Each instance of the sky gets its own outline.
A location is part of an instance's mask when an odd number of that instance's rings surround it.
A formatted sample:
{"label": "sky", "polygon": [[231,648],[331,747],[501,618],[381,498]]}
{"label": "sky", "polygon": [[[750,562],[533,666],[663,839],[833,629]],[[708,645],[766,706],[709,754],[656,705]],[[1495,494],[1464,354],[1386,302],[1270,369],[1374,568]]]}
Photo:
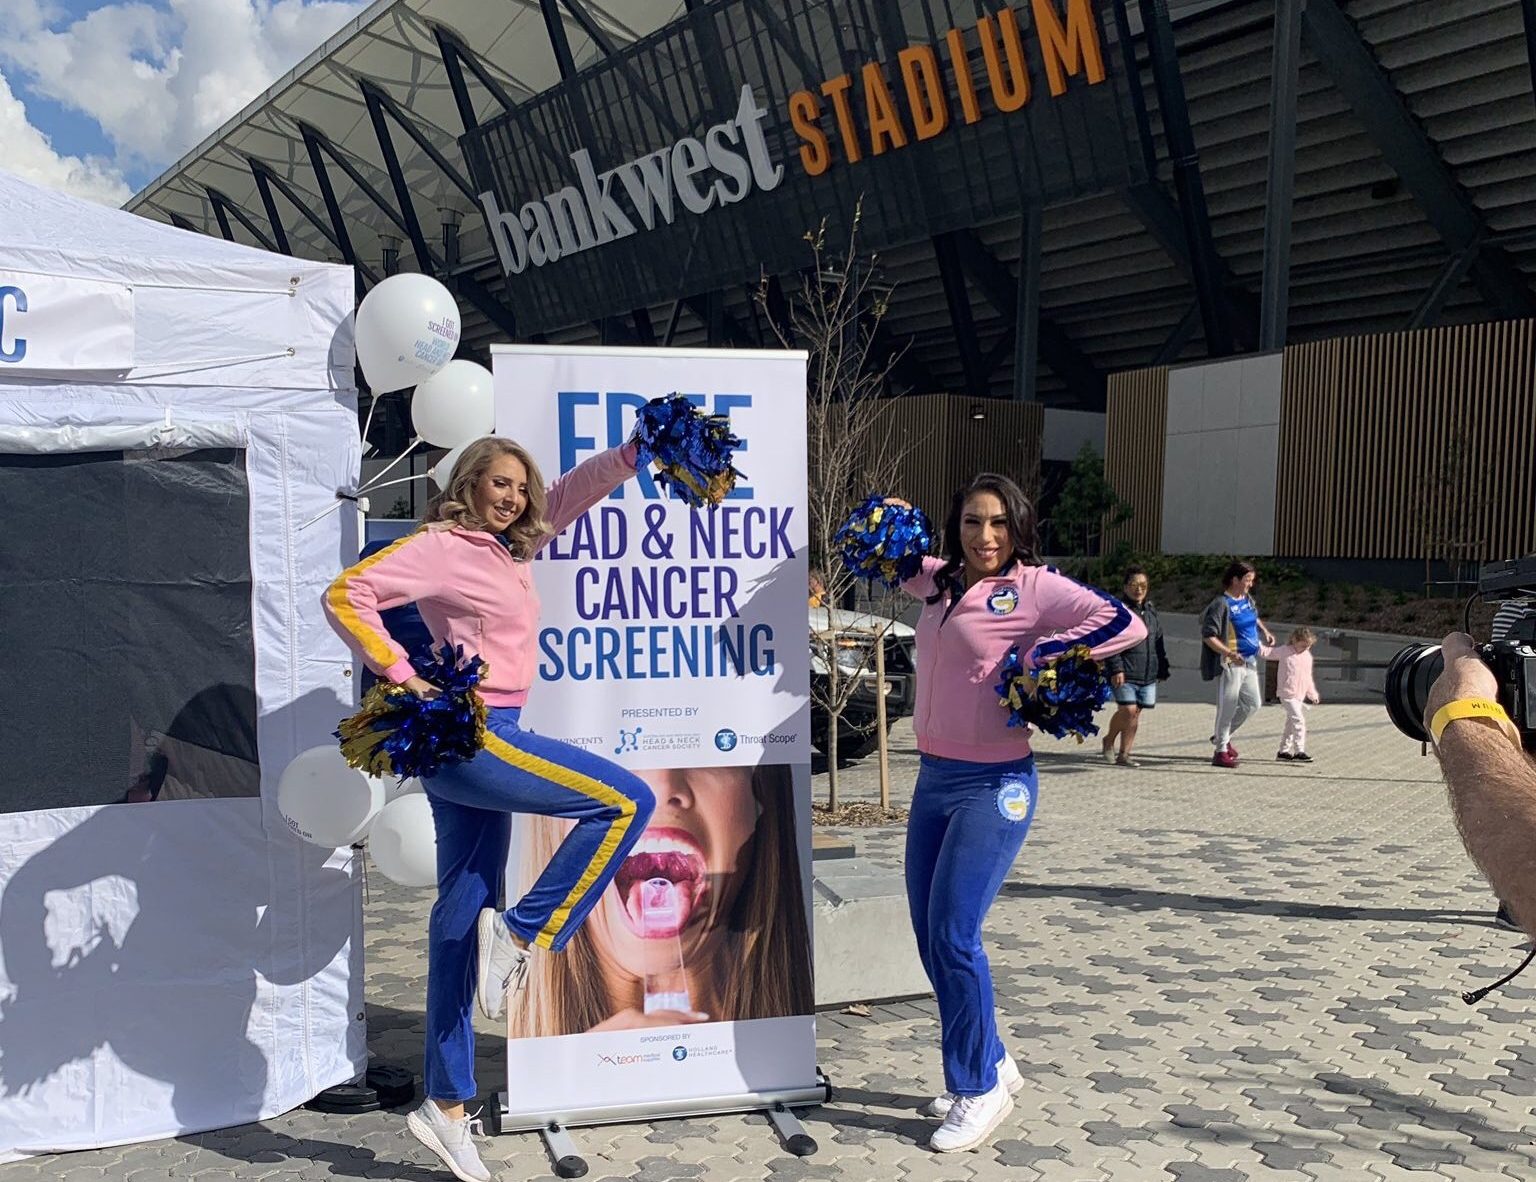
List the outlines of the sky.
{"label": "sky", "polygon": [[363,0],[0,0],[0,167],[33,182],[105,204],[120,205],[209,135],[368,5]]}

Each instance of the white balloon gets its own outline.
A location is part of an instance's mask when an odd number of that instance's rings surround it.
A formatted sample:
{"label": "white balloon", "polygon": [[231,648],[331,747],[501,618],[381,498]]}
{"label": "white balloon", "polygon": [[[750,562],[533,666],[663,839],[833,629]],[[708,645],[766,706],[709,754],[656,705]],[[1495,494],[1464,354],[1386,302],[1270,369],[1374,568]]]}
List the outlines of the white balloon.
{"label": "white balloon", "polygon": [[429,469],[429,476],[439,489],[446,490],[452,481],[454,467],[472,439],[451,449]]}
{"label": "white balloon", "polygon": [[423,792],[415,792],[400,796],[386,804],[369,830],[368,847],[373,860],[380,872],[397,884],[410,887],[425,887],[435,885],[437,880],[435,829],[429,801]]}
{"label": "white balloon", "polygon": [[494,426],[494,410],[491,372],[477,363],[461,359],[450,361],[436,374],[420,383],[412,396],[411,411],[415,433],[433,446],[455,448],[491,433]]}
{"label": "white balloon", "polygon": [[283,772],[279,782],[277,801],[279,813],[292,831],[305,840],[324,847],[348,846],[362,838],[384,805],[383,783],[348,765],[337,746],[314,747],[299,754]]}
{"label": "white balloon", "polygon": [[357,310],[355,332],[356,357],[371,390],[376,395],[416,385],[440,371],[451,359],[460,340],[461,320],[457,304],[448,289],[434,278],[414,273],[400,273],[382,280],[367,293]]}

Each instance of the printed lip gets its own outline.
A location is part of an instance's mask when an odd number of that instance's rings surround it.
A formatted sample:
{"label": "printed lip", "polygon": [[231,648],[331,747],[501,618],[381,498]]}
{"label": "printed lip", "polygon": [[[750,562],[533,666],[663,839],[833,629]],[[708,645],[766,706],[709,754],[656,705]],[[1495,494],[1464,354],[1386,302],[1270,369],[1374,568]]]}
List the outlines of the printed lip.
{"label": "printed lip", "polygon": [[675,938],[689,923],[695,913],[702,914],[702,905],[708,890],[704,856],[695,839],[683,829],[648,829],[618,870],[614,880],[626,924],[633,934],[643,939]]}

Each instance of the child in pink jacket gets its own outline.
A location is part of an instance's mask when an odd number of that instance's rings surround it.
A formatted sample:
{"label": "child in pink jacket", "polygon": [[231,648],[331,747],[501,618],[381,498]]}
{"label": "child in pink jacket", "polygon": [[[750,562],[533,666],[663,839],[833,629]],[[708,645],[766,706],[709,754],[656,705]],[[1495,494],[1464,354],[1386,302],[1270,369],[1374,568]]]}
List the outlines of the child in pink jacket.
{"label": "child in pink jacket", "polygon": [[1287,644],[1264,647],[1261,651],[1264,658],[1279,661],[1277,692],[1285,713],[1285,723],[1277,759],[1283,761],[1313,762],[1306,750],[1306,734],[1305,705],[1321,702],[1313,674],[1313,659],[1310,651],[1316,641],[1315,633],[1305,627],[1299,627],[1291,633]]}

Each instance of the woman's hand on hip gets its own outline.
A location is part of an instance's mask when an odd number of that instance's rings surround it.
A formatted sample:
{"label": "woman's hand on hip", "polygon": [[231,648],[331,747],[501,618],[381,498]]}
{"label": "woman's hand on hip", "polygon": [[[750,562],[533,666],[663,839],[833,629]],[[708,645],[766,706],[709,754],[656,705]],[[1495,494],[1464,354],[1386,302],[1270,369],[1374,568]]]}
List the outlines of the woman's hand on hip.
{"label": "woman's hand on hip", "polygon": [[1117,688],[1124,684],[1126,679],[1123,672],[1112,674],[1109,679],[1109,684],[1113,687]]}

